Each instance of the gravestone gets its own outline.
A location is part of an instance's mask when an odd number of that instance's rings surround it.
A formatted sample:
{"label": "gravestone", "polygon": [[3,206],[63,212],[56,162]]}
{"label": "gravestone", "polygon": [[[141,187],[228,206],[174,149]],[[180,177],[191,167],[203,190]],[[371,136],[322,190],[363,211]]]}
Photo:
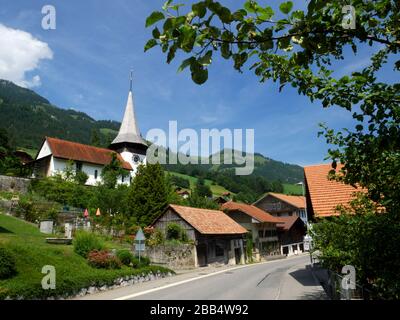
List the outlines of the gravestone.
{"label": "gravestone", "polygon": [[72,224],[70,223],[65,223],[65,228],[64,226],[65,232],[65,238],[71,239],[72,237]]}
{"label": "gravestone", "polygon": [[40,223],[40,232],[43,233],[48,234],[52,234],[53,232],[53,227],[54,223],[53,220],[42,220]]}

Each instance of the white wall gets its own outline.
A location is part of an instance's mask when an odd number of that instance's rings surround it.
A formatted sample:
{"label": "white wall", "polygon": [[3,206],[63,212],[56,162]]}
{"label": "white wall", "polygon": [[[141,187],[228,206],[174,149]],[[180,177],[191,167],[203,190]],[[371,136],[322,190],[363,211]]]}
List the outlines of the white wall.
{"label": "white wall", "polygon": [[128,151],[125,151],[121,153],[122,158],[127,162],[130,164],[133,169],[131,172],[131,176],[133,177],[136,175],[137,169],[138,167],[141,163],[146,164],[146,156],[137,154],[139,156],[140,160],[140,162],[136,163],[133,160],[133,158],[134,154]]}
{"label": "white wall", "polygon": [[40,159],[48,156],[52,153],[51,152],[50,148],[47,142],[47,139],[43,144],[43,145],[37,157],[37,159]]}
{"label": "white wall", "polygon": [[[82,163],[82,171],[88,175],[88,179],[85,185],[95,185],[103,180],[101,178],[101,172],[104,166],[94,164],[86,163]],[[68,160],[51,157],[50,166],[50,170],[49,175],[54,175],[58,173],[63,173],[66,169],[67,164]],[[129,178],[125,178],[124,184],[130,185]],[[122,183],[121,176],[118,180],[118,183]],[[97,180],[95,177],[95,172],[97,169]],[[75,165],[72,169],[75,170]]]}

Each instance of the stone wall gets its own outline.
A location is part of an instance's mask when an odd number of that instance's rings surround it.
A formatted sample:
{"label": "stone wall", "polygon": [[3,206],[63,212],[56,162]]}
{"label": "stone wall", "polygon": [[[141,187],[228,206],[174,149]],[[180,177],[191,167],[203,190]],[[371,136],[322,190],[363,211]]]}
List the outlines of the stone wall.
{"label": "stone wall", "polygon": [[30,179],[15,177],[6,176],[0,175],[0,191],[15,192],[23,193],[27,193],[29,185],[30,185]]}
{"label": "stone wall", "polygon": [[145,255],[150,259],[152,263],[162,265],[172,269],[188,269],[195,268],[197,263],[196,250],[195,245],[189,244],[182,244],[180,245],[162,245],[151,247],[146,247]]}

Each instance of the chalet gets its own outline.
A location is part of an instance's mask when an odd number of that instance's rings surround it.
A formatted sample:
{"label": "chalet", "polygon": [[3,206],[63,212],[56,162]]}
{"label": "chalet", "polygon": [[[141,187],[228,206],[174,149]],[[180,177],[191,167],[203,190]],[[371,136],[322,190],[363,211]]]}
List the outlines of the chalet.
{"label": "chalet", "polygon": [[281,254],[289,256],[297,253],[304,252],[304,236],[306,233],[307,228],[306,225],[300,217],[294,215],[292,216],[280,217],[281,222],[277,226],[278,231],[278,235],[281,247]]}
{"label": "chalet", "polygon": [[169,205],[165,211],[152,223],[151,227],[161,230],[164,234],[169,223],[176,223],[180,225],[185,229],[189,239],[195,243],[196,253],[196,266],[204,266],[215,263],[232,264],[244,263],[244,254],[243,239],[247,231],[223,212],[218,210],[201,209],[177,205]]}
{"label": "chalet", "polygon": [[253,249],[253,255],[258,262],[267,256],[279,254],[280,253],[278,233],[277,230],[277,224],[281,222],[281,220],[258,208],[252,205],[251,205],[230,201],[221,205],[221,209],[234,220],[247,230],[251,234],[252,240],[254,244]]}
{"label": "chalet", "polygon": [[307,223],[307,219],[306,204],[305,197],[301,196],[295,196],[282,194],[278,193],[274,193],[270,192],[265,195],[254,203],[253,205],[265,211],[276,217],[284,217],[297,216],[301,218],[306,225]]}
{"label": "chalet", "polygon": [[[304,168],[305,178],[306,192],[307,210],[311,220],[325,217],[334,216],[339,214],[335,209],[340,205],[348,205],[350,201],[354,199],[354,192],[364,191],[360,188],[356,188],[338,181],[330,180],[328,177],[329,172],[334,168],[329,164],[321,164],[317,165],[308,166]],[[335,172],[339,172],[343,165],[338,164]]]}
{"label": "chalet", "polygon": [[175,191],[177,194],[178,195],[182,197],[184,199],[188,199],[190,196],[190,192],[187,190],[183,189],[179,187],[180,188],[176,188]]}
{"label": "chalet", "polygon": [[131,88],[129,92],[123,120],[118,134],[111,144],[108,149],[96,147],[50,137],[45,138],[33,164],[33,172],[34,177],[52,176],[58,173],[64,173],[69,162],[73,161],[75,172],[82,171],[88,175],[87,185],[94,185],[101,181],[101,172],[104,166],[109,164],[114,153],[121,164],[122,168],[126,170],[126,174],[119,177],[118,184],[130,184],[131,179],[136,173],[137,167],[142,163],[146,164],[146,156],[147,144],[141,135],[138,127],[134,109],[132,90],[132,77],[131,80]]}

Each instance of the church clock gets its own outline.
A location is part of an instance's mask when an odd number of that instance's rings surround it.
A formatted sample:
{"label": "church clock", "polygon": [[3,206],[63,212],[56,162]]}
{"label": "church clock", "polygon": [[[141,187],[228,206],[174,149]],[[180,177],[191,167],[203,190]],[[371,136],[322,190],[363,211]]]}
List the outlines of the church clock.
{"label": "church clock", "polygon": [[140,161],[140,157],[137,155],[133,155],[132,159],[134,163],[139,163]]}

